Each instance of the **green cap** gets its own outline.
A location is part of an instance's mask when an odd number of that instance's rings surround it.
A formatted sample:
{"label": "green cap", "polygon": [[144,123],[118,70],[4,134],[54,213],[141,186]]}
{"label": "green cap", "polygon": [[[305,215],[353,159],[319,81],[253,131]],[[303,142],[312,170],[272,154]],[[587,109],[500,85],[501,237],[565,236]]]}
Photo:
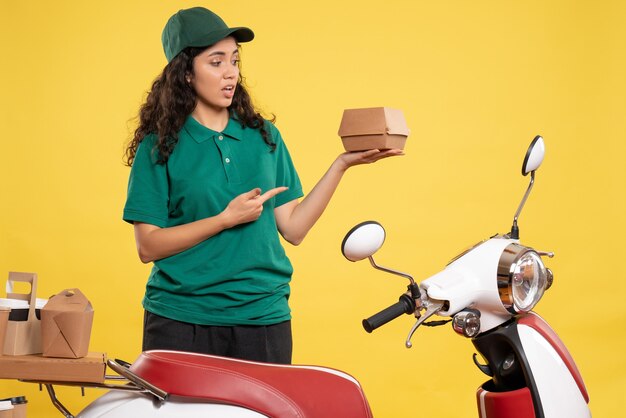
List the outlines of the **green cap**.
{"label": "green cap", "polygon": [[212,45],[229,36],[233,36],[238,42],[246,42],[251,41],[254,37],[253,31],[245,27],[239,27],[229,28],[219,16],[207,9],[202,7],[196,7],[192,8],[180,10],[169,19],[162,33],[162,43],[168,63],[183,50],[188,47],[200,47]]}

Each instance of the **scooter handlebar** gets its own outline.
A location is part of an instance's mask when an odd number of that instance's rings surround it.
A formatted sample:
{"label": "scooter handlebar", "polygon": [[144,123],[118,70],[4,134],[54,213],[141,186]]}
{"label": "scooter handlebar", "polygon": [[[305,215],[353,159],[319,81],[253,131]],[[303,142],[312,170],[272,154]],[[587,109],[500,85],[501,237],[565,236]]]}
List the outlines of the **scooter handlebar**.
{"label": "scooter handlebar", "polygon": [[415,310],[415,303],[413,299],[405,293],[400,297],[398,302],[375,314],[369,318],[363,320],[362,324],[366,332],[370,333],[374,330],[396,318],[404,314],[412,314]]}

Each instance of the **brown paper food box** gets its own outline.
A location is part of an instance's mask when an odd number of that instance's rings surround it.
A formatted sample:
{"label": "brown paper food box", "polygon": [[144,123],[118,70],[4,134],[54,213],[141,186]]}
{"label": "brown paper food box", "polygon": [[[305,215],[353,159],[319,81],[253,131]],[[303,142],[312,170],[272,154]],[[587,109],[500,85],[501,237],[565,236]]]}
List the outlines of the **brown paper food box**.
{"label": "brown paper food box", "polygon": [[20,404],[16,405],[12,405],[14,406],[13,413],[13,417],[11,418],[26,418],[27,416],[27,405],[25,404]]}
{"label": "brown paper food box", "polygon": [[82,358],[88,353],[88,349],[94,313],[91,303],[79,289],[66,289],[50,299],[41,311],[41,323],[43,346],[43,356],[49,357],[72,358]]}
{"label": "brown paper food box", "polygon": [[26,418],[27,407],[26,404],[20,404],[18,405],[13,405],[14,409],[13,410],[13,414],[12,418]]}
{"label": "brown paper food box", "polygon": [[[8,321],[3,350],[3,355],[19,355],[36,354],[42,352],[41,331],[41,322],[36,316],[36,299],[37,277],[36,273],[9,272],[9,276],[7,282],[7,288],[12,290],[7,292],[7,298],[14,299],[24,300],[29,302],[28,320],[24,321]],[[15,282],[23,282],[31,284],[31,290],[30,294],[13,293],[12,289]]]}
{"label": "brown paper food box", "polygon": [[10,379],[29,380],[43,382],[78,382],[103,383],[105,379],[106,361],[106,353],[91,352],[81,359],[57,358],[44,357],[40,355],[12,356],[4,356],[0,357],[0,379]]}
{"label": "brown paper food box", "polygon": [[13,407],[10,403],[10,401],[0,401],[0,418],[13,418]]}
{"label": "brown paper food box", "polygon": [[[11,418],[27,418],[27,402],[28,402],[24,396],[14,397],[10,398],[0,399],[0,403],[3,402],[10,402],[13,408]],[[2,418],[2,415],[0,415],[0,418]]]}
{"label": "brown paper food box", "polygon": [[389,149],[393,148],[404,149],[405,143],[410,132],[406,124],[403,114],[401,110],[384,107],[378,107],[374,108],[350,109],[344,110],[338,134],[342,138],[343,146],[346,151],[360,151],[372,149]]}

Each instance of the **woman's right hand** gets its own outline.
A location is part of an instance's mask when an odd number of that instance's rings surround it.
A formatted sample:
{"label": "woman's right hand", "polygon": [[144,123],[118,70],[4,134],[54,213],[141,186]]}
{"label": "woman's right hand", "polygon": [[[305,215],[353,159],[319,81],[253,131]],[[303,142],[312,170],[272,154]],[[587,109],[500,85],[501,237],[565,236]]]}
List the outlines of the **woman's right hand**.
{"label": "woman's right hand", "polygon": [[269,190],[261,195],[261,188],[256,188],[240,195],[231,200],[226,208],[222,213],[228,228],[257,220],[261,216],[263,209],[263,205],[267,200],[288,189],[287,187],[278,187]]}

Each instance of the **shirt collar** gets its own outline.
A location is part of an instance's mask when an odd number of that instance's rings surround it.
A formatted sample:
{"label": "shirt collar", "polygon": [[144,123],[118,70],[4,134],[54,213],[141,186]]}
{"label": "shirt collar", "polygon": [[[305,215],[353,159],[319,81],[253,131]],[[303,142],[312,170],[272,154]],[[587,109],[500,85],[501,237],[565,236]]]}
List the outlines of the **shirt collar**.
{"label": "shirt collar", "polygon": [[[220,132],[215,131],[206,127],[200,123],[191,115],[189,115],[186,120],[183,126],[184,129],[198,144],[212,138],[216,135],[220,134]],[[237,140],[242,140],[244,136],[244,129],[239,121],[233,116],[231,116],[225,128],[221,133],[222,134]]]}

